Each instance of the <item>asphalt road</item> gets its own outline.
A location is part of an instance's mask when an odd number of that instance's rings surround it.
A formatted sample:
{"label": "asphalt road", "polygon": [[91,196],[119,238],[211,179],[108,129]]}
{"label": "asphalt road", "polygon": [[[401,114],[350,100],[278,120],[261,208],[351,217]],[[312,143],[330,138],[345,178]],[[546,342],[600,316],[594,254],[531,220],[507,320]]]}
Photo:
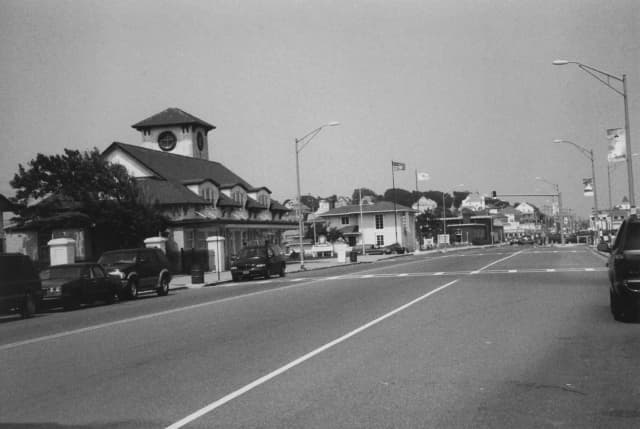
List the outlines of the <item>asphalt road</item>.
{"label": "asphalt road", "polygon": [[0,428],[367,428],[635,428],[640,427],[640,346],[639,325],[614,322],[608,308],[608,291],[603,259],[584,246],[551,248],[509,247],[425,256],[409,256],[383,262],[289,275],[283,278],[174,292],[167,297],[156,297],[69,312],[44,313],[30,320],[0,318]]}

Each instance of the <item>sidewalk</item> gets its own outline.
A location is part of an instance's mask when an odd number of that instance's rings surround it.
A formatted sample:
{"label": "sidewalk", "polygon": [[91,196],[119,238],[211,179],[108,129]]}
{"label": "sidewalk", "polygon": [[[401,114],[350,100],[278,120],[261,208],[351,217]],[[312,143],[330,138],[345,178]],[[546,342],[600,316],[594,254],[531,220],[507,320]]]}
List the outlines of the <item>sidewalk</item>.
{"label": "sidewalk", "polygon": [[[357,262],[350,262],[349,258],[344,262],[338,262],[337,258],[318,258],[320,259],[309,258],[304,261],[305,271],[315,270],[333,267],[345,266],[358,264],[371,263],[386,259],[434,253],[444,253],[472,248],[480,248],[484,246],[466,246],[462,247],[452,247],[448,248],[427,250],[397,255],[357,255]],[[190,288],[199,288],[207,286],[211,286],[232,281],[230,271],[223,271],[219,273],[215,272],[204,272],[204,283],[192,283],[191,275],[185,274],[178,274],[173,276],[169,286],[171,290]],[[300,272],[300,262],[287,260],[286,272],[291,273]]]}

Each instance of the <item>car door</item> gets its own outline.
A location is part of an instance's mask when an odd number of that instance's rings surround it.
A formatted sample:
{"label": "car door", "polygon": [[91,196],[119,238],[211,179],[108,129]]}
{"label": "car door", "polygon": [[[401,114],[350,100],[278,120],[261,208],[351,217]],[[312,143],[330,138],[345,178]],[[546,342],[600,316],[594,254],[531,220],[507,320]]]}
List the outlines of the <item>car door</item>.
{"label": "car door", "polygon": [[145,251],[140,251],[138,254],[138,263],[137,263],[139,278],[139,287],[142,289],[148,289],[152,288],[156,281],[154,273],[154,262],[155,258],[154,257],[153,252]]}
{"label": "car door", "polygon": [[91,265],[91,271],[93,292],[94,297],[102,297],[107,295],[108,289],[107,276],[103,269],[98,265]]}
{"label": "car door", "polygon": [[267,273],[269,274],[274,273],[278,270],[273,266],[276,264],[276,260],[274,251],[272,247],[268,246],[266,250],[266,265]]}

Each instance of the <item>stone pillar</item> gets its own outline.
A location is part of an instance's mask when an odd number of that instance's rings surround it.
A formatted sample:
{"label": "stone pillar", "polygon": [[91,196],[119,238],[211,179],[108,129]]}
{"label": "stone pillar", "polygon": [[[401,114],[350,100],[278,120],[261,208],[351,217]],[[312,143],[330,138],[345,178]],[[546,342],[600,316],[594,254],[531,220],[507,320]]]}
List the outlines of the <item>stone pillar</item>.
{"label": "stone pillar", "polygon": [[221,236],[211,236],[206,239],[207,243],[207,247],[209,256],[209,266],[210,270],[216,272],[220,272],[225,270],[225,237]]}
{"label": "stone pillar", "polygon": [[53,266],[55,265],[70,264],[75,262],[75,240],[66,238],[51,239],[47,244],[48,244],[50,251],[50,265]]}
{"label": "stone pillar", "polygon": [[161,249],[166,255],[166,243],[169,239],[162,237],[152,237],[145,239],[144,242],[146,248],[157,248]]}

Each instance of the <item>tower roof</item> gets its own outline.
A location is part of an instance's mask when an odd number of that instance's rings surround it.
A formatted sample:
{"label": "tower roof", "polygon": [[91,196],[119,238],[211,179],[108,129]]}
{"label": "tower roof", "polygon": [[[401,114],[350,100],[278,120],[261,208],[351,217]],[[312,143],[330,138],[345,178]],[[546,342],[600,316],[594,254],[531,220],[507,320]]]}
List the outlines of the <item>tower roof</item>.
{"label": "tower roof", "polygon": [[171,125],[199,125],[204,127],[207,132],[217,127],[208,123],[178,108],[168,108],[168,109],[153,115],[131,126],[138,131],[148,128]]}

